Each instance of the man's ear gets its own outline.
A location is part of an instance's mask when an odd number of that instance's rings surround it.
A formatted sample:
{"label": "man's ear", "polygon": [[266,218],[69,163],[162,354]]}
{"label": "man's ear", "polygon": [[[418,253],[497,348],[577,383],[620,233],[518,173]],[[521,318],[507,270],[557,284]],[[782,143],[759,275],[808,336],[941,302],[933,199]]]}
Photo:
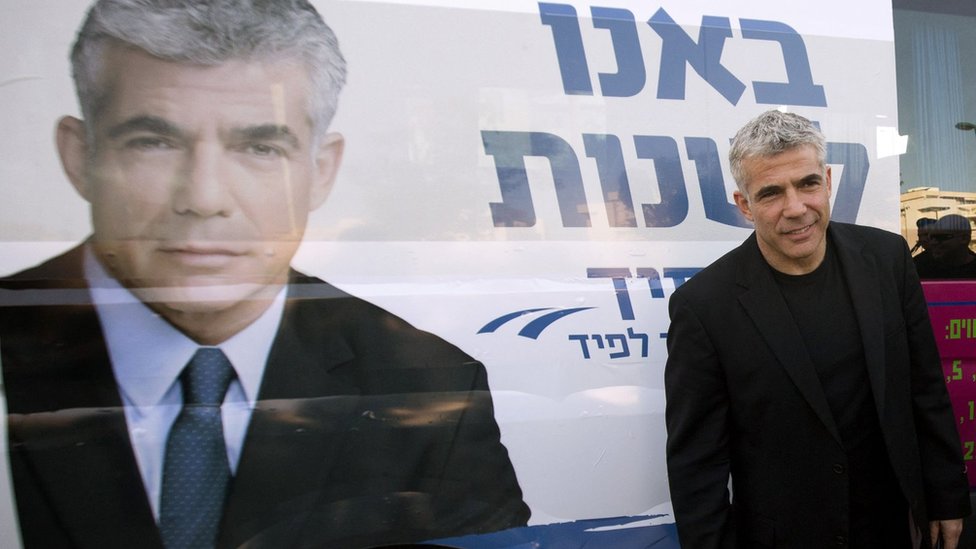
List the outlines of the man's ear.
{"label": "man's ear", "polygon": [[733,194],[734,201],[739,210],[749,222],[754,222],[754,220],[749,203],[748,198],[739,191],[737,189]]}
{"label": "man's ear", "polygon": [[56,129],[56,144],[64,172],[76,191],[87,201],[91,202],[90,196],[92,191],[88,182],[87,172],[88,156],[88,146],[86,132],[83,121],[71,116],[65,116],[59,120]]}
{"label": "man's ear", "polygon": [[322,205],[331,191],[340,166],[344,150],[344,137],[338,133],[329,133],[322,137],[315,154],[316,166],[315,180],[309,194],[309,211],[313,211]]}

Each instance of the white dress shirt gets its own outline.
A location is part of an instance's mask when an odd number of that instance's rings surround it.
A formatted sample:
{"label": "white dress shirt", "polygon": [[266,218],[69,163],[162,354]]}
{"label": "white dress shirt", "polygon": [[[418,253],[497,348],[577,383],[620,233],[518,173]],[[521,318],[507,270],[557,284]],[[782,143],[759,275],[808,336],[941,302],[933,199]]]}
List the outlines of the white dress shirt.
{"label": "white dress shirt", "polygon": [[[122,399],[130,440],[154,515],[158,521],[164,456],[168,434],[182,407],[182,391],[178,377],[200,345],[183,334],[146,306],[105,271],[90,249],[86,249],[84,270],[104,335],[114,374]],[[286,290],[283,286],[267,310],[249,326],[218,346],[231,362],[236,374],[227,391],[221,410],[229,464],[233,475],[236,471],[247,428],[258,393],[268,356],[283,314]]]}

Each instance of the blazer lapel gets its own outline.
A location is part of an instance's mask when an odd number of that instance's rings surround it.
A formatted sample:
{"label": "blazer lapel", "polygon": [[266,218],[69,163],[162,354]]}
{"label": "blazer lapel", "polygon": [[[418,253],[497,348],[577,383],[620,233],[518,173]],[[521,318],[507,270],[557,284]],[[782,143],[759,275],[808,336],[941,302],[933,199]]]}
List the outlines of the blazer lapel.
{"label": "blazer lapel", "polygon": [[833,437],[840,443],[841,438],[821,384],[797,326],[768,267],[759,250],[754,233],[740,248],[746,256],[740,264],[736,282],[746,290],[738,297],[740,302],[754,323],[758,331],[805,399]]}
{"label": "blazer lapel", "polygon": [[832,223],[830,232],[831,243],[835,245],[845,278],[847,283],[861,336],[868,375],[880,419],[884,417],[885,387],[885,369],[883,315],[883,303],[878,281],[877,266],[873,257],[866,253],[861,242],[856,241]]}
{"label": "blazer lapel", "polygon": [[61,522],[78,547],[161,547],[161,542],[129,440],[125,417],[96,314],[91,306],[73,306],[50,312],[51,326],[57,326],[58,341],[38,347],[43,356],[33,356],[29,365],[44,364],[44,371],[31,378],[26,389],[59,401],[58,408],[48,412],[21,413],[12,409],[8,417],[15,487],[37,490],[51,507],[57,521]]}
{"label": "blazer lapel", "polygon": [[328,296],[321,296],[310,300],[296,296],[290,287],[288,304],[264,373],[258,401],[253,412],[223,521],[226,526],[220,537],[219,547],[258,546],[293,546],[310,511],[314,509],[333,464],[359,399],[359,388],[339,374],[354,357],[354,352],[331,324],[341,319],[323,319],[322,312],[326,309]]}
{"label": "blazer lapel", "polygon": [[11,431],[19,438],[25,433],[30,433],[13,443],[22,445],[22,455],[26,468],[35,471],[38,488],[48,500],[57,518],[65,527],[78,547],[161,547],[162,543],[131,451],[122,408],[110,408],[62,410],[58,412],[9,417]]}

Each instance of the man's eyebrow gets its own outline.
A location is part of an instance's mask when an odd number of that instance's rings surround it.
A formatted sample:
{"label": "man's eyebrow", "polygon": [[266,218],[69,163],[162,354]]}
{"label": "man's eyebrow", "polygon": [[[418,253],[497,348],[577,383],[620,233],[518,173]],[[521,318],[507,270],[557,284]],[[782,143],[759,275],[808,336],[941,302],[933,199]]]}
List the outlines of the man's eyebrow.
{"label": "man's eyebrow", "polygon": [[778,191],[782,191],[782,186],[777,184],[770,184],[761,187],[755,191],[754,196],[757,196],[771,192]]}
{"label": "man's eyebrow", "polygon": [[[799,179],[791,184],[796,185],[812,182],[823,182],[823,176],[818,173],[812,173]],[[782,185],[774,183],[761,187],[755,191],[754,196],[758,196],[764,194],[772,192],[782,191]]]}
{"label": "man's eyebrow", "polygon": [[109,128],[107,134],[111,138],[115,138],[129,133],[140,132],[148,132],[166,136],[177,137],[183,136],[183,132],[178,127],[162,118],[158,117],[145,115],[146,116],[137,116],[126,120]]}
{"label": "man's eyebrow", "polygon": [[233,138],[244,140],[271,141],[282,141],[294,149],[300,149],[301,145],[297,136],[290,130],[288,126],[268,123],[270,124],[264,124],[233,129],[230,133]]}

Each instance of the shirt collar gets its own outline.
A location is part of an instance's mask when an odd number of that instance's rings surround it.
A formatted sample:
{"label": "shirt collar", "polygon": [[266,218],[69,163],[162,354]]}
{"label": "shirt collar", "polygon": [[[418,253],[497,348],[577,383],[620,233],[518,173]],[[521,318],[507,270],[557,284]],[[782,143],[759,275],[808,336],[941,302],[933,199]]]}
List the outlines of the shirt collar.
{"label": "shirt collar", "polygon": [[[106,272],[90,249],[85,247],[84,271],[101,325],[112,364],[114,374],[125,401],[137,406],[153,406],[159,404],[200,345],[182,333],[145,305],[134,295]],[[287,287],[282,287],[267,310],[247,327],[219,345],[232,364],[249,403],[256,401],[268,356],[283,315]]]}

